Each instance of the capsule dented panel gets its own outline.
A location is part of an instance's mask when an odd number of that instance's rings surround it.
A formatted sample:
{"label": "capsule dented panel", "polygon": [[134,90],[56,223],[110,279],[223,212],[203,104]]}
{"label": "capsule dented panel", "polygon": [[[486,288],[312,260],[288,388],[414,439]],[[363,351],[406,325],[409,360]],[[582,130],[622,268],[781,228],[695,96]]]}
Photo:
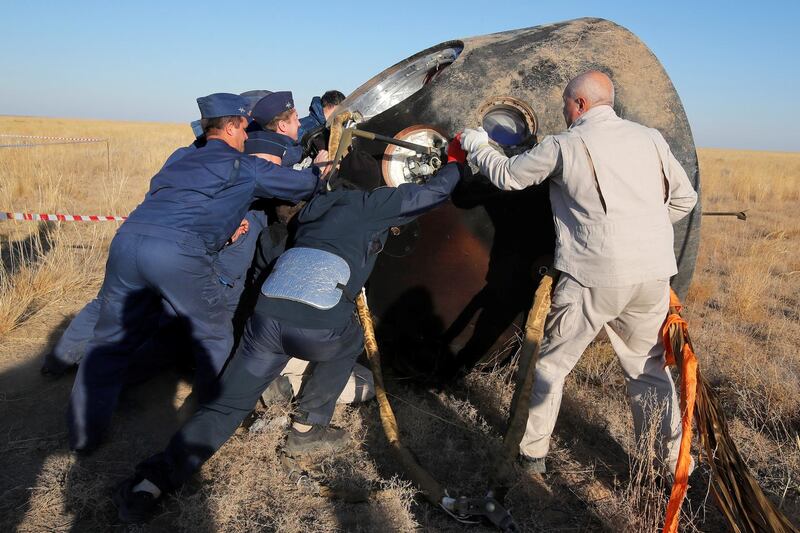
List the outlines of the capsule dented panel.
{"label": "capsule dented panel", "polygon": [[[699,176],[694,142],[683,106],[666,72],[651,51],[631,32],[612,22],[600,19],[580,19],[446,42],[415,54],[366,82],[341,104],[339,110],[359,111],[370,106],[362,128],[389,136],[415,124],[433,124],[451,136],[464,128],[487,124],[509,124],[506,138],[512,142],[525,137],[524,122],[535,128],[521,146],[505,146],[508,155],[524,150],[547,135],[565,130],[561,96],[567,81],[588,69],[606,71],[615,84],[616,97],[615,109],[620,116],[660,130],[699,192]],[[461,359],[478,359],[501,346],[530,301],[535,281],[530,269],[553,253],[554,240],[546,191],[497,192],[482,176],[471,176],[455,190],[452,204],[422,217],[414,252],[404,257],[384,257],[378,263],[371,279],[371,305],[387,327],[394,327],[416,337],[436,338],[440,347]],[[684,296],[693,273],[699,237],[700,207],[675,226],[675,250],[680,270],[672,282],[679,294]],[[406,99],[381,99],[382,90],[397,94],[392,88],[393,75],[406,72],[425,72],[401,87]],[[360,145],[378,156],[386,147],[366,141]],[[430,58],[450,58],[438,64]],[[514,112],[514,100],[523,104]]]}

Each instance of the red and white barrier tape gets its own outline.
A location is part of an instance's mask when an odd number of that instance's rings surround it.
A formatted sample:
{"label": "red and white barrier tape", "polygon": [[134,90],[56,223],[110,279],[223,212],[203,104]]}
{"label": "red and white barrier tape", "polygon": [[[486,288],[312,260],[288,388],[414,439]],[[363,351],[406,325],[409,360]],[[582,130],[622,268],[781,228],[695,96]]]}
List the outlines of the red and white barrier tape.
{"label": "red and white barrier tape", "polygon": [[[109,139],[97,138],[82,138],[62,137],[44,136],[28,135],[0,134],[0,138],[23,139],[24,141],[0,144],[0,148],[17,147],[30,147],[73,144],[96,143],[107,143]],[[47,142],[29,142],[32,140],[42,140]]]}
{"label": "red and white barrier tape", "polygon": [[22,213],[0,212],[0,221],[6,220],[27,221],[89,221],[93,222],[106,221],[123,221],[127,219],[127,216],[100,215],[80,215],[58,214]]}
{"label": "red and white barrier tape", "polygon": [[88,144],[96,144],[104,141],[70,141],[68,142],[57,142],[35,143],[20,143],[4,144],[0,144],[0,148],[7,148],[12,147],[16,148],[23,147],[35,147],[46,146],[65,145]]}
{"label": "red and white barrier tape", "polygon": [[0,134],[0,137],[11,138],[31,139],[44,140],[69,141],[82,142],[102,142],[108,139],[96,138],[80,138],[64,137],[46,136],[28,135],[6,134]]}

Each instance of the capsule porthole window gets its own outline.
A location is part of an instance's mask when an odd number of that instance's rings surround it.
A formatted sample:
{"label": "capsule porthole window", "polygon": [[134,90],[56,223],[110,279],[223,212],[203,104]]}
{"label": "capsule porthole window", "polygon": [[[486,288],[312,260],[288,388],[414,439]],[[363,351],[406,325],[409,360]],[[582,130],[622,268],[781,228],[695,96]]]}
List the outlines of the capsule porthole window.
{"label": "capsule porthole window", "polygon": [[487,100],[480,108],[481,125],[487,132],[491,140],[505,148],[528,146],[534,144],[537,125],[535,115],[529,105],[512,97],[494,97]]}

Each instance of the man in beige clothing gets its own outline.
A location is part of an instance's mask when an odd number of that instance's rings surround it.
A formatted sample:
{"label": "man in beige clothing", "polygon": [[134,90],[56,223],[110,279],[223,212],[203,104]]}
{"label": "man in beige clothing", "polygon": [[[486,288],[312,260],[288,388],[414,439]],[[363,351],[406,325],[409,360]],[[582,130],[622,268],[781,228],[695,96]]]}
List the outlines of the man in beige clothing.
{"label": "man in beige clothing", "polygon": [[562,272],[554,293],[536,373],[527,427],[519,449],[533,472],[546,472],[544,460],[558,413],[565,378],[602,327],[607,333],[624,371],[637,437],[643,433],[654,399],[663,411],[659,451],[665,469],[673,473],[680,442],[680,410],[671,376],[664,366],[664,352],[658,334],[668,310],[670,276],[677,274],[672,224],[690,213],[698,198],[685,172],[658,131],[618,117],[614,111],[614,87],[609,77],[599,71],[589,71],[571,80],[563,92],[563,111],[568,130],[549,137],[524,154],[508,158],[490,147],[487,133],[481,129],[463,131],[462,146],[469,154],[469,160],[500,189],[519,190],[550,179],[550,196],[556,228],[555,268]]}

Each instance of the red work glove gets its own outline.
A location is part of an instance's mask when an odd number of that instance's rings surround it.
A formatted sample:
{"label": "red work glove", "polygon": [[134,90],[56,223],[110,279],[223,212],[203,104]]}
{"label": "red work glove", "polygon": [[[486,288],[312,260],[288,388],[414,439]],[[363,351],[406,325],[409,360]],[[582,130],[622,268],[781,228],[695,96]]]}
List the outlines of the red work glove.
{"label": "red work glove", "polygon": [[447,149],[447,163],[455,162],[465,164],[467,155],[465,151],[461,148],[461,133],[458,133],[449,143]]}

